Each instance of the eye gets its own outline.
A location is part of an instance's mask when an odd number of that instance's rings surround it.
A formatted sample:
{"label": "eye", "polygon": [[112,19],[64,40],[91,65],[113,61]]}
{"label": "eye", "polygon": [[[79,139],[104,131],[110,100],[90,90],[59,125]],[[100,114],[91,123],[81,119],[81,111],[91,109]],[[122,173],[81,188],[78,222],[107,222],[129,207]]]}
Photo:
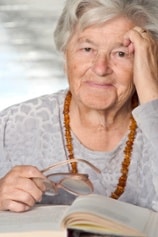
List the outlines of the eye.
{"label": "eye", "polygon": [[89,52],[93,50],[91,49],[93,48],[88,47],[84,48],[85,53],[86,52]]}
{"label": "eye", "polygon": [[119,58],[117,59],[121,58],[119,59],[123,58],[121,59],[128,58],[129,58],[129,53],[127,49],[125,48],[121,48],[119,49],[115,49],[113,50],[111,55],[112,55],[113,58]]}
{"label": "eye", "polygon": [[126,55],[126,53],[121,51],[119,51],[118,54],[119,57],[125,57]]}

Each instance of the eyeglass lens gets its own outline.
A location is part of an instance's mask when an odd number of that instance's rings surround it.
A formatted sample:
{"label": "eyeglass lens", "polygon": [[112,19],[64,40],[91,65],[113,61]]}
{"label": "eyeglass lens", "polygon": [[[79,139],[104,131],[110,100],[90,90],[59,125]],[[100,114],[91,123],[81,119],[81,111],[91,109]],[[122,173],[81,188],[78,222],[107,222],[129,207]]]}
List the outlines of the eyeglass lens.
{"label": "eyeglass lens", "polygon": [[54,182],[54,176],[52,176],[50,175],[47,180],[44,180],[44,182],[46,186],[46,190],[45,194],[47,195],[51,195],[53,196],[57,194],[58,193],[58,189],[61,188],[75,195],[86,195],[92,192],[92,186],[89,180],[85,180],[85,176],[82,180],[82,178],[78,178],[78,176],[75,177],[75,174],[74,176],[66,177],[62,178],[58,183]]}
{"label": "eyeglass lens", "polygon": [[85,195],[91,193],[92,191],[91,187],[90,187],[86,181],[77,179],[76,180],[71,178],[66,178],[62,180],[61,184],[65,189],[70,191],[70,192],[75,194],[78,195]]}

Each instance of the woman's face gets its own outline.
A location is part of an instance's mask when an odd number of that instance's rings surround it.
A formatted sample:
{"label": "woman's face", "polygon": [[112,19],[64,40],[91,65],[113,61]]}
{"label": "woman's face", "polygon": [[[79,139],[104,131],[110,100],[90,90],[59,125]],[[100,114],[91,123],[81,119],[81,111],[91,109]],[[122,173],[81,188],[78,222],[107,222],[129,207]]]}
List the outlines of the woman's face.
{"label": "woman's face", "polygon": [[130,97],[133,94],[134,88],[132,77],[133,77],[133,54],[128,53],[128,48],[123,45],[123,35],[129,30],[135,26],[125,18],[121,17],[109,21],[99,26],[92,26],[87,28],[81,32],[76,30],[75,34],[72,37],[68,44],[65,52],[66,62],[66,71],[68,78],[71,91],[75,99],[89,108],[96,109],[102,109],[100,110],[115,108],[121,108]]}

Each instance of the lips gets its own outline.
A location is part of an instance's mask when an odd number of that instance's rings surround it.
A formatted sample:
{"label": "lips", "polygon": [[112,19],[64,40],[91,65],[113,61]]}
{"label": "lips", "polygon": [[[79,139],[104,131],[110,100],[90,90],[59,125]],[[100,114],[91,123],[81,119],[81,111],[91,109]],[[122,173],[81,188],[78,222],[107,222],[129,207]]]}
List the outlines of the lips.
{"label": "lips", "polygon": [[109,87],[107,88],[114,86],[110,83],[104,82],[96,82],[92,81],[88,81],[85,83],[92,87],[105,88],[106,88]]}

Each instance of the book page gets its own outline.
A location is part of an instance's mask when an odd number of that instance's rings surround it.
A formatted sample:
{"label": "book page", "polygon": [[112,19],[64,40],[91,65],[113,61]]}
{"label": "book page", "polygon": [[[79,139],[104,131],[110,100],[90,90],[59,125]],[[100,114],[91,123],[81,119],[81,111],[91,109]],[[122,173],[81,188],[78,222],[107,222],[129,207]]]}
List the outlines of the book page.
{"label": "book page", "polygon": [[[106,222],[101,223],[104,227],[108,220],[109,221],[111,221],[107,224],[110,226],[110,222],[113,221],[116,223],[120,223],[121,225],[126,226],[125,225],[140,231],[141,233],[145,233],[146,227],[146,225],[150,217],[150,215],[151,211],[147,209],[135,206],[134,205],[123,202],[109,198],[104,197],[104,196],[92,194],[93,195],[84,196],[77,198],[69,209],[67,213],[72,214],[72,218],[68,220],[68,222],[74,219],[74,213],[78,213],[76,215],[76,219],[77,221],[77,216],[82,215],[82,220],[83,218],[82,212],[83,213],[88,213],[90,214],[88,218],[92,220],[95,225],[94,229],[95,227],[96,229],[96,223],[100,225],[101,221],[101,220],[97,218],[97,216],[106,221]],[[115,229],[116,224],[110,227],[112,228],[113,227]],[[93,220],[90,218],[93,217]],[[95,218],[94,220],[94,216],[95,214]],[[85,218],[84,221],[85,223]]]}
{"label": "book page", "polygon": [[145,233],[146,233],[148,237],[154,237],[158,236],[158,212],[151,212],[149,221],[148,222],[146,226]]}
{"label": "book page", "polygon": [[[63,214],[68,207],[69,206],[62,206],[44,205],[42,206],[38,205],[29,211],[21,213],[17,213],[6,211],[1,211],[0,214],[0,236],[7,236],[8,233],[12,233],[12,237],[14,232],[16,237],[18,232],[19,234],[20,232],[20,236],[25,236],[25,231],[27,237],[29,233],[34,233],[34,237],[36,232],[40,233],[51,233],[51,237],[53,232],[59,232],[61,231],[60,226],[61,219],[63,215]],[[43,237],[44,235],[45,234],[41,235]],[[40,236],[38,233],[38,237]]]}
{"label": "book page", "polygon": [[67,233],[63,231],[63,232],[58,231],[54,231],[52,234],[52,231],[35,231],[37,232],[32,231],[34,232],[30,231],[32,232],[28,231],[30,232],[25,233],[27,232],[7,233],[2,233],[4,234],[0,233],[0,236],[3,237],[45,237],[43,236],[50,237],[67,237]]}

